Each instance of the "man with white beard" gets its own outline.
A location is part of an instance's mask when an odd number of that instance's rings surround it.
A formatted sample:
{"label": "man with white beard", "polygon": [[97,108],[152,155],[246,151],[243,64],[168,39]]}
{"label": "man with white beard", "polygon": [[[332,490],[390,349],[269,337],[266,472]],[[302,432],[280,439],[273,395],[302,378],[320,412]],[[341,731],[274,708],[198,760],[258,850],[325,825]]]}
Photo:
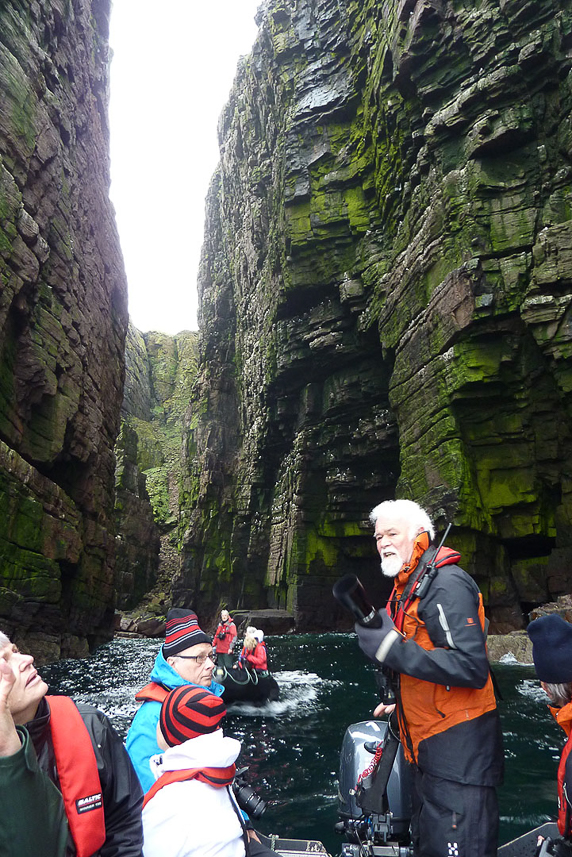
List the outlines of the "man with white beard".
{"label": "man with white beard", "polygon": [[[496,787],[502,781],[503,763],[502,737],[485,644],[485,617],[481,594],[474,580],[456,564],[461,555],[447,546],[438,550],[431,545],[435,532],[427,512],[410,500],[385,501],[373,509],[370,516],[384,576],[394,578],[394,588],[385,610],[378,611],[382,621],[380,629],[355,625],[361,649],[377,664],[381,664],[395,691],[400,735],[406,758],[414,766],[414,785],[412,831],[415,857],[493,857],[497,854],[498,818]],[[374,715],[393,714],[394,707],[380,704]]]}

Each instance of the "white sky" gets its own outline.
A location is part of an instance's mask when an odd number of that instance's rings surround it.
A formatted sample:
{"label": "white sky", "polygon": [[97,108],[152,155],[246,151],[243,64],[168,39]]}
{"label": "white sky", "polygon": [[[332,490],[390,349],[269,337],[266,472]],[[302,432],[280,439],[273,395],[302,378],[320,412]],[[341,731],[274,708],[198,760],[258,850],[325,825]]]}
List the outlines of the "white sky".
{"label": "white sky", "polygon": [[128,280],[130,318],[141,331],[157,330],[171,334],[187,329],[197,329],[197,297],[196,280],[204,227],[204,201],[211,176],[218,162],[217,121],[230,92],[239,56],[249,53],[258,30],[253,19],[261,0],[132,0],[113,0],[110,40],[112,46],[110,119],[111,133],[111,197],[115,207]]}

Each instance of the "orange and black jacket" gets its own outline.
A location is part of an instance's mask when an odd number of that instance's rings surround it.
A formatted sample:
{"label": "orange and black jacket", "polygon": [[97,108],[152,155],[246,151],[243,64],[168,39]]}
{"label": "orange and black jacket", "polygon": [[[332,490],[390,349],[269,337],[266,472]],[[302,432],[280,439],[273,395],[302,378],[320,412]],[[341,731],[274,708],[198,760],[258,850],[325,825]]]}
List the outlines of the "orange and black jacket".
{"label": "orange and black jacket", "polygon": [[558,826],[560,834],[568,840],[572,839],[572,701],[561,708],[549,707],[552,714],[557,722],[563,729],[568,737],[560,759],[557,782],[558,786]]}
{"label": "orange and black jacket", "polygon": [[398,686],[398,713],[402,741],[406,757],[417,764],[422,771],[449,780],[476,785],[496,785],[502,781],[503,763],[502,737],[486,649],[484,633],[485,618],[481,594],[473,578],[455,564],[461,557],[449,548],[442,548],[436,559],[437,571],[422,598],[410,597],[415,590],[414,584],[424,565],[420,559],[429,546],[429,534],[423,533],[417,538],[410,563],[399,572],[387,608],[401,634],[390,647],[384,659],[384,666],[395,673]]}

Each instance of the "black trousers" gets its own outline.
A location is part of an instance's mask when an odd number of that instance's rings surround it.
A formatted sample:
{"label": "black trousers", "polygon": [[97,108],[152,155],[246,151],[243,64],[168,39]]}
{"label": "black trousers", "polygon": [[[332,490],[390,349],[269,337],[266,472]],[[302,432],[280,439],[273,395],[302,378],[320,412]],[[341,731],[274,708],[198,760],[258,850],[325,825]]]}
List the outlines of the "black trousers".
{"label": "black trousers", "polygon": [[496,857],[498,846],[498,805],[495,787],[468,785],[438,778],[414,768],[413,808],[412,825],[414,852],[417,857]]}

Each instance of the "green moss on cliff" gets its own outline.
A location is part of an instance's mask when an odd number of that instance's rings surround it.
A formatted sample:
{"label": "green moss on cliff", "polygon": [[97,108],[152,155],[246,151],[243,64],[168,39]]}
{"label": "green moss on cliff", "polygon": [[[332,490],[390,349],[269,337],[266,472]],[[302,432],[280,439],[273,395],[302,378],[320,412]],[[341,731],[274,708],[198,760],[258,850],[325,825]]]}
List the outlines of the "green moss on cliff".
{"label": "green moss on cliff", "polygon": [[269,5],[253,57],[242,66],[220,129],[225,154],[210,195],[201,281],[204,325],[199,384],[186,447],[192,463],[183,498],[188,575],[180,588],[189,594],[199,588],[205,604],[214,605],[218,582],[249,567],[248,592],[257,590],[250,569],[271,601],[311,614],[316,592],[329,586],[331,575],[362,555],[368,568],[368,541],[359,517],[384,496],[409,496],[427,506],[440,524],[452,519],[466,550],[465,565],[478,576],[494,610],[515,601],[509,570],[523,546],[540,554],[561,538],[572,557],[569,468],[571,393],[569,314],[572,263],[566,221],[572,210],[569,163],[571,90],[566,45],[572,26],[572,3],[497,7],[493,4],[378,4],[374,0],[316,7],[279,1]]}
{"label": "green moss on cliff", "polygon": [[[126,418],[137,435],[137,465],[146,478],[146,484],[156,522],[165,530],[170,530],[177,524],[177,514],[181,451],[183,442],[183,423],[190,402],[192,386],[196,376],[197,354],[197,333],[183,332],[175,336],[154,332],[142,334],[147,371],[142,377],[136,373],[129,375],[124,407],[128,409],[128,401],[135,408],[142,397],[136,393],[136,386],[150,380],[150,389],[147,394],[150,398],[150,420],[135,416],[126,411]],[[136,366],[136,360],[132,358],[131,365]]]}

